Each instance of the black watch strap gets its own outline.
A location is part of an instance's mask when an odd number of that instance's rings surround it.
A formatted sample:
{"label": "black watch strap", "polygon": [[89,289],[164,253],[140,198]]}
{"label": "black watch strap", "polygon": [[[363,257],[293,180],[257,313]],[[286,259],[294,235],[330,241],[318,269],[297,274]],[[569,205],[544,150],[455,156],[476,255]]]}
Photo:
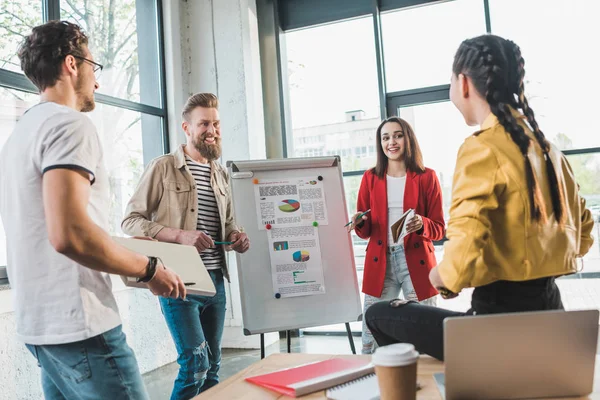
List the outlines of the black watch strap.
{"label": "black watch strap", "polygon": [[145,283],[150,281],[154,276],[156,272],[158,262],[158,258],[157,257],[149,256],[148,259],[149,259],[148,263],[146,267],[146,274],[144,277],[136,279],[138,283]]}

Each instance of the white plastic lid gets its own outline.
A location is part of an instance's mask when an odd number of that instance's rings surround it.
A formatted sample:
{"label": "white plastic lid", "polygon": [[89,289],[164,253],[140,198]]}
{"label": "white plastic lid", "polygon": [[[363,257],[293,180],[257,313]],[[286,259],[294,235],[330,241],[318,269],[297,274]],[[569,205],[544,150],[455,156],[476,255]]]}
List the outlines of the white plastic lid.
{"label": "white plastic lid", "polygon": [[394,344],[377,348],[375,352],[372,356],[372,363],[377,366],[393,367],[410,365],[418,359],[419,355],[412,344],[404,343],[397,343],[399,344]]}

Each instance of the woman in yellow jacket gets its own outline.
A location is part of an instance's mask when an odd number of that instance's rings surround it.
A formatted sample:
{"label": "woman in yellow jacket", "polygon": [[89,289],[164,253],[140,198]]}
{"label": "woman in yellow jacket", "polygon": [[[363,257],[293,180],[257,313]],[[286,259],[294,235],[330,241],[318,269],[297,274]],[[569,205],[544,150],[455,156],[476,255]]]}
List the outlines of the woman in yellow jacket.
{"label": "woman in yellow jacket", "polygon": [[474,287],[470,311],[462,313],[396,300],[374,304],[366,313],[366,323],[379,345],[401,342],[413,343],[419,352],[443,359],[443,320],[448,317],[478,314],[563,309],[560,293],[555,281],[556,277],[577,272],[576,258],[586,255],[593,242],[591,234],[593,223],[591,214],[579,194],[573,173],[564,155],[544,138],[524,93],[524,60],[516,43],[493,35],[485,35],[463,41],[455,56],[449,97],[470,126],[480,125],[480,130],[465,140],[459,151],[453,183],[452,200],[443,260],[430,273],[430,282],[446,297],[455,297],[463,288]]}

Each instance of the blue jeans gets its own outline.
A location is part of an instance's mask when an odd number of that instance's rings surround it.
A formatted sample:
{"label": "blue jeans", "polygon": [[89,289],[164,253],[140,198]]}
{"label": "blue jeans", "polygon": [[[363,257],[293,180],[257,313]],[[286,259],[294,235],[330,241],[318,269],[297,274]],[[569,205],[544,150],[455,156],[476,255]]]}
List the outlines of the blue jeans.
{"label": "blue jeans", "polygon": [[36,358],[41,369],[42,384],[45,400],[84,399],[108,399],[113,400],[124,399],[149,399],[139,371],[134,353],[127,343],[123,329],[119,326],[100,335],[78,342],[56,345],[26,345],[28,349]]}
{"label": "blue jeans", "polygon": [[[382,293],[380,297],[376,297],[365,294],[363,310],[362,333],[362,354],[372,354],[375,348],[375,341],[371,332],[366,325],[366,313],[370,306],[379,301],[396,299],[402,292],[405,299],[417,301],[417,297],[410,277],[404,249],[402,245],[388,247],[386,262],[386,273]],[[423,304],[432,306],[436,306],[436,297],[432,297],[421,302]]]}
{"label": "blue jeans", "polygon": [[224,326],[226,307],[226,299],[223,274],[220,270],[210,270],[209,273],[217,290],[214,297],[192,295],[188,295],[186,300],[165,298],[159,298],[161,308],[178,353],[177,363],[181,366],[175,382],[170,400],[187,400],[216,385],[219,381],[218,373],[221,360],[221,342]]}

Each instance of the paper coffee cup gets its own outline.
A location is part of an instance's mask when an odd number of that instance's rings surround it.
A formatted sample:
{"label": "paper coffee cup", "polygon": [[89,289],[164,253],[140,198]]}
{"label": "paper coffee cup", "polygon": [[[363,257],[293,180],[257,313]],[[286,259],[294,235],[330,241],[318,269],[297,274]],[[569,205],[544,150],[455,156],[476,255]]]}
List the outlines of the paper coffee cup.
{"label": "paper coffee cup", "polygon": [[416,399],[416,388],[417,362],[419,355],[412,344],[400,343],[377,348],[372,358],[379,384],[381,400],[412,400]]}

